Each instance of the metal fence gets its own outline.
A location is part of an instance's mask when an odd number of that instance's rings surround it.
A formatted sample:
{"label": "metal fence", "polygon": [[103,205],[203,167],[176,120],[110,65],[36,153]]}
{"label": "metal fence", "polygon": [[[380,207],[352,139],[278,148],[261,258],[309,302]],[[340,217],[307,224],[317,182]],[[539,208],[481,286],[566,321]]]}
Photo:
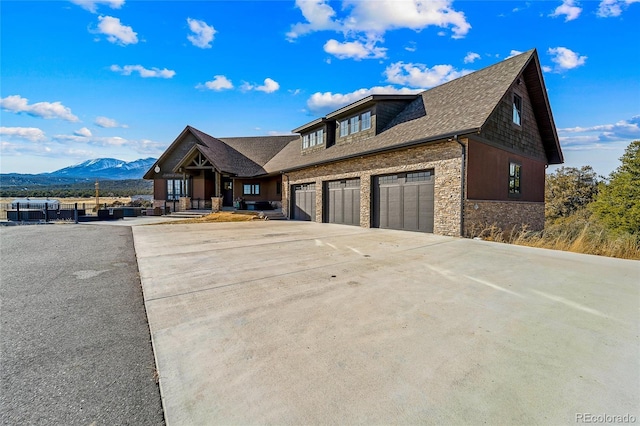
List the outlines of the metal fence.
{"label": "metal fence", "polygon": [[66,220],[68,221],[75,220],[77,216],[97,216],[99,211],[123,207],[119,204],[111,204],[103,203],[96,205],[96,203],[53,203],[35,201],[26,203],[0,203],[0,220],[19,221],[46,221]]}

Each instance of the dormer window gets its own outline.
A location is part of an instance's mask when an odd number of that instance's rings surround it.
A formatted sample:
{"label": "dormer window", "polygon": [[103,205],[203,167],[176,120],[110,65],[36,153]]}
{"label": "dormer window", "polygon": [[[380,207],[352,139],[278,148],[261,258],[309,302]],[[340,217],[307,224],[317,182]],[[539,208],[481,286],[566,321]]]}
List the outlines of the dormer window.
{"label": "dormer window", "polygon": [[350,134],[354,134],[371,128],[371,113],[372,112],[368,111],[361,114],[356,115],[340,121],[340,137],[348,136]]}
{"label": "dormer window", "polygon": [[360,128],[359,123],[359,116],[354,116],[349,119],[350,127],[350,133],[355,133],[359,132]]}
{"label": "dormer window", "polygon": [[361,124],[361,130],[366,130],[370,128],[371,126],[371,113],[372,112],[368,111],[364,113],[363,113],[361,117],[362,117]]}
{"label": "dormer window", "polygon": [[514,94],[513,99],[513,122],[518,125],[521,125],[522,103],[522,98],[518,95]]}
{"label": "dormer window", "polygon": [[349,124],[348,120],[344,120],[340,122],[340,136],[343,137],[348,135],[349,133]]}
{"label": "dormer window", "polygon": [[324,143],[324,129],[321,128],[313,132],[306,134],[302,136],[302,148],[305,149],[316,146],[316,145],[320,145]]}

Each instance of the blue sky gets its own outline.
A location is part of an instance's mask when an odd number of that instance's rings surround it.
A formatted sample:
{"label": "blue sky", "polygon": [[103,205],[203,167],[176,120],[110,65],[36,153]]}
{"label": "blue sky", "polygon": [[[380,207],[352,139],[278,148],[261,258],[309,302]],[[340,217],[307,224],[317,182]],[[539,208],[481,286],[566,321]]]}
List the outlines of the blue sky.
{"label": "blue sky", "polygon": [[552,110],[564,152],[566,166],[592,165],[599,174],[607,175],[620,164],[618,160],[631,140],[640,139],[640,48],[637,39],[637,24],[640,20],[640,0],[565,1],[415,1],[393,0],[357,1],[146,1],[142,0],[62,1],[1,1],[0,114],[1,172],[37,173],[51,171],[92,158],[109,157],[127,160],[159,155],[188,124],[217,137],[289,134],[290,130],[371,93],[412,93],[427,89],[532,48],[538,49]]}

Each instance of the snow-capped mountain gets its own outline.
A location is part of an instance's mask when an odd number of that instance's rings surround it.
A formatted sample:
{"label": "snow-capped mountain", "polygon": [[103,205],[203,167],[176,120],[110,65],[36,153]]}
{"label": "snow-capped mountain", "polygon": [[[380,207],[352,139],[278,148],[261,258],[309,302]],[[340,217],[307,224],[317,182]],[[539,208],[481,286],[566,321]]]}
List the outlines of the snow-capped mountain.
{"label": "snow-capped mountain", "polygon": [[93,178],[111,179],[115,180],[126,179],[141,179],[145,172],[155,163],[156,159],[152,157],[128,162],[111,158],[103,158],[88,160],[81,163],[46,174],[53,177]]}

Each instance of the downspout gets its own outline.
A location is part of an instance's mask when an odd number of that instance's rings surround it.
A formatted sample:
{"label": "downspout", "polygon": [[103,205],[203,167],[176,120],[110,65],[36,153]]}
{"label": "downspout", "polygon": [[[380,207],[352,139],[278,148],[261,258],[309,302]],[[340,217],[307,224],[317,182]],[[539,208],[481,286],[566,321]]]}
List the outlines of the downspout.
{"label": "downspout", "polygon": [[[284,211],[282,212],[286,217],[287,220],[291,219],[291,214],[290,216],[291,208],[291,204],[290,206],[291,198],[291,197],[289,185],[289,179],[288,174],[283,171],[281,171],[281,176],[285,178],[287,182],[286,187],[286,192],[287,196],[286,201],[287,208],[286,214]],[[281,178],[282,180],[281,196],[284,200],[285,191],[285,188],[284,179]],[[282,202],[281,200],[281,204],[282,206]]]}
{"label": "downspout", "polygon": [[460,236],[464,238],[464,210],[465,188],[465,177],[466,149],[466,145],[460,141],[458,135],[454,135],[453,139],[460,145],[462,149],[461,154],[461,185],[460,208]]}

